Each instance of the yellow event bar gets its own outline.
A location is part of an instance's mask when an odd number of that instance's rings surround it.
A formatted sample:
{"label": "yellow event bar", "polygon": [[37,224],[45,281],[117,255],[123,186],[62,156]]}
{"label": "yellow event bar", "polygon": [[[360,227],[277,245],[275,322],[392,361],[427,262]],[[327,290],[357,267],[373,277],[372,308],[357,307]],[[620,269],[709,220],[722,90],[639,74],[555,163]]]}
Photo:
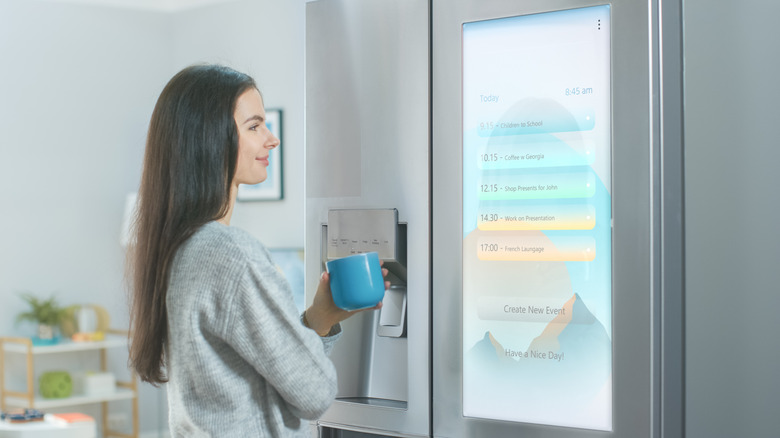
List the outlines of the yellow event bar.
{"label": "yellow event bar", "polygon": [[595,240],[590,237],[556,237],[554,242],[546,236],[507,236],[505,237],[483,237],[478,239],[477,250],[479,259],[489,261],[594,261],[596,251]]}
{"label": "yellow event bar", "polygon": [[480,208],[477,223],[480,230],[491,231],[508,230],[589,230],[595,227],[595,208],[591,205],[536,205],[511,207],[491,208]]}

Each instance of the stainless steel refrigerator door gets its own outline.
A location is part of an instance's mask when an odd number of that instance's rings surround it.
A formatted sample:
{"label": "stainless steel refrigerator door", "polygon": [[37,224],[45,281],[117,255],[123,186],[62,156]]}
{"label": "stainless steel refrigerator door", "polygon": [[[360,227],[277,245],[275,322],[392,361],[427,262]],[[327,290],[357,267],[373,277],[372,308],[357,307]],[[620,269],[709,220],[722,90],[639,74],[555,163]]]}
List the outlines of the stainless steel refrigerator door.
{"label": "stainless steel refrigerator door", "polygon": [[[681,365],[661,360],[661,315],[664,305],[661,301],[661,176],[669,186],[681,183],[679,175],[662,176],[660,157],[661,131],[658,2],[615,1],[531,0],[522,2],[507,0],[433,0],[432,10],[433,164],[433,435],[438,437],[513,436],[542,437],[653,437],[661,434],[661,412],[665,409],[681,408],[680,399],[661,401],[661,371],[666,364]],[[464,310],[464,184],[464,162],[463,149],[464,23],[587,7],[609,4],[611,39],[611,119],[611,287],[611,426],[604,429],[553,426],[464,415],[464,341],[463,320]],[[680,343],[673,343],[679,332],[670,334],[669,354],[679,351]],[[669,212],[680,213],[681,205],[671,206]],[[485,100],[494,98],[486,86]],[[669,226],[679,230],[681,226],[670,221]],[[670,35],[680,29],[664,28]],[[669,367],[669,376],[676,370]]]}
{"label": "stainless steel refrigerator door", "polygon": [[430,436],[430,179],[429,2],[425,0],[321,0],[306,3],[306,200],[305,261],[307,297],[310,302],[323,268],[323,239],[329,211],[349,209],[397,209],[405,251],[406,332],[383,333],[376,327],[382,323],[379,312],[363,312],[342,323],[343,335],[331,355],[338,371],[339,389],[338,399],[317,423],[322,427],[395,436]]}

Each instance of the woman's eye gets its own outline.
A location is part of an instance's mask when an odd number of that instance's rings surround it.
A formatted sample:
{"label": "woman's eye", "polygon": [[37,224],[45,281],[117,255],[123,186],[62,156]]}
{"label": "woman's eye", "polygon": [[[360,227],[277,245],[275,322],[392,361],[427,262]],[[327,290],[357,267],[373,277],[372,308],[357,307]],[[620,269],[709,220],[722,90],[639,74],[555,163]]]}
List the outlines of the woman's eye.
{"label": "woman's eye", "polygon": [[254,124],[256,125],[253,125],[248,129],[255,132],[260,125],[258,124]]}

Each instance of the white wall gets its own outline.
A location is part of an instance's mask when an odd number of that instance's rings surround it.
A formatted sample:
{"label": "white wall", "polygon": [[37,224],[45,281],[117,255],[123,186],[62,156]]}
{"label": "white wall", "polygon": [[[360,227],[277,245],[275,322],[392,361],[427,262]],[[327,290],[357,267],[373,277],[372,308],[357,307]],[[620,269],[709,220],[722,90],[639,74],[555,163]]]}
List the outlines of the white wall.
{"label": "white wall", "polygon": [[163,14],[14,0],[0,2],[0,63],[0,209],[0,291],[4,302],[0,309],[0,333],[14,332],[12,319],[24,306],[15,293],[24,290],[44,295],[56,292],[62,303],[94,302],[110,309],[121,327],[126,308],[122,294],[123,251],[118,241],[125,194],[137,187],[147,120],[163,82],[170,45]]}
{"label": "white wall", "polygon": [[[284,201],[241,203],[234,212],[233,225],[247,229],[270,247],[303,247],[303,1],[243,0],[172,13],[100,7],[91,5],[33,0],[0,0],[0,301],[0,335],[30,335],[31,325],[14,325],[14,317],[26,308],[16,293],[27,290],[43,296],[55,293],[61,304],[96,303],[109,309],[116,327],[127,327],[127,308],[123,282],[124,253],[119,241],[125,195],[138,187],[147,125],[156,99],[168,79],[183,66],[202,61],[222,62],[254,75],[264,94],[266,106],[284,109]],[[153,433],[166,426],[164,394],[144,384],[141,393],[141,430]]]}
{"label": "white wall", "polygon": [[[127,307],[122,285],[124,254],[118,241],[125,194],[136,189],[138,183],[146,128],[154,102],[169,73],[169,55],[172,45],[165,14],[19,0],[3,0],[0,4],[0,162],[0,297],[0,333],[29,335],[30,326],[15,326],[12,319],[26,307],[16,295],[21,290],[44,296],[55,293],[61,304],[96,303],[110,310],[114,327],[127,328]],[[158,403],[159,395],[148,387],[141,392],[142,429],[159,429],[159,417],[152,407]],[[39,358],[35,364],[39,372],[77,359],[58,357],[56,361]],[[83,407],[86,413],[100,418],[96,405]],[[125,358],[115,359],[121,367]]]}
{"label": "white wall", "polygon": [[685,132],[687,283],[686,309],[687,325],[687,434],[688,438],[777,437],[780,429],[780,321],[780,232],[777,225],[780,218],[780,194],[778,190],[780,155],[778,124],[780,117],[780,29],[775,21],[780,14],[780,3],[770,0],[745,0],[714,3],[708,0],[685,0],[684,5],[685,35]]}
{"label": "white wall", "polygon": [[266,108],[283,108],[283,135],[281,147],[283,156],[283,201],[271,202],[237,202],[231,224],[245,229],[259,238],[267,247],[284,248],[303,248],[304,213],[303,180],[303,143],[304,59],[305,13],[303,1],[245,0],[177,13],[174,17],[173,35],[174,39],[173,61],[177,70],[194,62],[215,62],[227,64],[254,77],[263,95]]}

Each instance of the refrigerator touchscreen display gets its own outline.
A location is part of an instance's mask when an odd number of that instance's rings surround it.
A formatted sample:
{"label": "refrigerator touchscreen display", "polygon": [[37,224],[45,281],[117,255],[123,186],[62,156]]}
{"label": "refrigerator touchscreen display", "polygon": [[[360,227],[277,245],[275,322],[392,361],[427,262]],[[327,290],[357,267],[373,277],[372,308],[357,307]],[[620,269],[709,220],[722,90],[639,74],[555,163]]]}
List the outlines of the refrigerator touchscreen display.
{"label": "refrigerator touchscreen display", "polygon": [[598,6],[468,23],[463,28],[463,415],[470,417],[608,431],[612,429],[612,380],[611,181],[610,6]]}

